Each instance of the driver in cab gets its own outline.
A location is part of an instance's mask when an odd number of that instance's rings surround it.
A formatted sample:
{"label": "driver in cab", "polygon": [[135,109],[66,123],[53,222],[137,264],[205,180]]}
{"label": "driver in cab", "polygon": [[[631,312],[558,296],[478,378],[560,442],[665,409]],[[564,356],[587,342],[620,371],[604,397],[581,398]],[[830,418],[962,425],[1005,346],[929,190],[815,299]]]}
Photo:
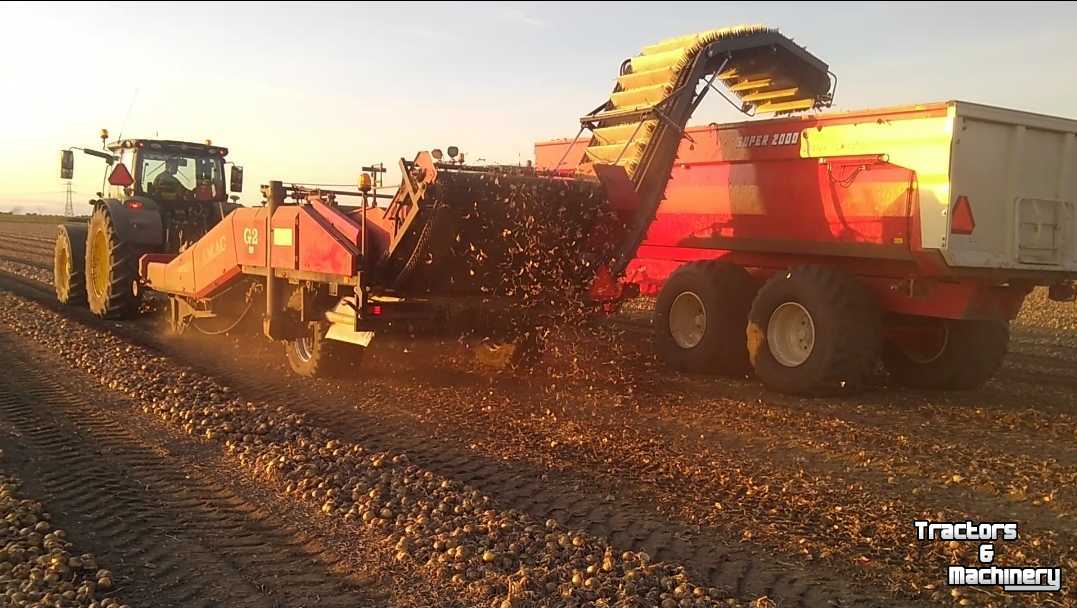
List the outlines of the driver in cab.
{"label": "driver in cab", "polygon": [[175,158],[170,158],[165,161],[165,170],[158,174],[152,183],[154,192],[157,195],[167,199],[178,200],[188,197],[191,193],[176,176],[179,170],[179,160]]}

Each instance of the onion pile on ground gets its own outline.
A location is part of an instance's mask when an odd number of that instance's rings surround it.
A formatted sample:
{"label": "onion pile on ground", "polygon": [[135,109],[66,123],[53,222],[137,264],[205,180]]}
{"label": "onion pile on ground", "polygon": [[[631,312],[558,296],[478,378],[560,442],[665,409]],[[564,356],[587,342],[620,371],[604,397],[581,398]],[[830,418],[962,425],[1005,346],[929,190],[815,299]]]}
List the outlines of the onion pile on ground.
{"label": "onion pile on ground", "polygon": [[618,552],[603,539],[562,526],[555,520],[539,521],[520,511],[502,508],[473,488],[415,465],[406,454],[372,451],[356,443],[342,441],[282,407],[272,409],[239,398],[207,376],[176,366],[176,362],[129,344],[107,332],[87,328],[46,310],[24,315],[11,308],[0,310],[0,318],[20,334],[30,336],[109,388],[126,394],[147,412],[194,436],[221,444],[247,470],[325,515],[361,526],[366,537],[391,548],[399,564],[437,578],[471,601],[502,607],[537,605],[575,606],[592,605],[685,607],[736,605],[715,588],[695,585],[680,565],[652,561],[644,552]]}
{"label": "onion pile on ground", "polygon": [[19,483],[15,478],[0,476],[0,605],[17,607],[62,608],[127,608],[118,599],[103,596],[113,587],[113,577],[109,570],[99,569],[96,557],[91,554],[77,554],[67,540],[64,530],[52,527],[41,503],[18,497]]}

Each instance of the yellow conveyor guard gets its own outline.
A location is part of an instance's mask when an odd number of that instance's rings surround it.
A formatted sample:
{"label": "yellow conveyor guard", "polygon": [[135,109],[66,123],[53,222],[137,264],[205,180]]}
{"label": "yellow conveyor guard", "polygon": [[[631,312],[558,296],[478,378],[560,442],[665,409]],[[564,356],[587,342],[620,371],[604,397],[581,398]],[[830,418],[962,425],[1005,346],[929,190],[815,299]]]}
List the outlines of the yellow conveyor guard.
{"label": "yellow conveyor guard", "polygon": [[[642,113],[636,111],[654,109],[681,85],[685,70],[691,67],[697,54],[709,44],[720,40],[778,31],[762,25],[740,25],[671,38],[643,48],[641,54],[629,60],[630,69],[620,76],[604,112],[600,116],[589,145],[585,152],[585,163],[615,164],[623,167],[630,177],[634,175],[659,120],[654,112]],[[788,112],[813,108],[816,104],[815,96],[799,97],[797,84],[777,74],[759,73],[742,74],[734,67],[717,74],[717,78],[744,102],[753,104],[757,113]]]}

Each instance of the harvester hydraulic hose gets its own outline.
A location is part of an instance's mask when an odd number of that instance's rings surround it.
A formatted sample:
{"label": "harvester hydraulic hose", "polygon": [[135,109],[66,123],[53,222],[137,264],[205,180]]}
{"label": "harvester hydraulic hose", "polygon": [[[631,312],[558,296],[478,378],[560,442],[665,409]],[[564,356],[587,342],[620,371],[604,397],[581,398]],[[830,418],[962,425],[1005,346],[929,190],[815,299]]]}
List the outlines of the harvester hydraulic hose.
{"label": "harvester hydraulic hose", "polygon": [[226,328],[219,330],[206,330],[198,326],[197,322],[192,320],[191,326],[204,335],[212,336],[225,334],[231,331],[241,323],[251,309],[252,307],[252,301],[248,300],[244,309],[236,320]]}

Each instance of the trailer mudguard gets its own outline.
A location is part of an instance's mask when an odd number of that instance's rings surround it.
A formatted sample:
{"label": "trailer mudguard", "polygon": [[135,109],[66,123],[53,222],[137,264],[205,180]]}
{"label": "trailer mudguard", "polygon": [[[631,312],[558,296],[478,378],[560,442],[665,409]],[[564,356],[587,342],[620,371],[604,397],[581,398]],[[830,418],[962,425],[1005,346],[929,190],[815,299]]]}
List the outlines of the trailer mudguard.
{"label": "trailer mudguard", "polygon": [[118,239],[122,242],[145,246],[153,246],[162,245],[164,238],[163,224],[158,204],[151,199],[142,197],[133,197],[125,201],[112,198],[99,200],[96,204],[105,207],[112,221]]}

